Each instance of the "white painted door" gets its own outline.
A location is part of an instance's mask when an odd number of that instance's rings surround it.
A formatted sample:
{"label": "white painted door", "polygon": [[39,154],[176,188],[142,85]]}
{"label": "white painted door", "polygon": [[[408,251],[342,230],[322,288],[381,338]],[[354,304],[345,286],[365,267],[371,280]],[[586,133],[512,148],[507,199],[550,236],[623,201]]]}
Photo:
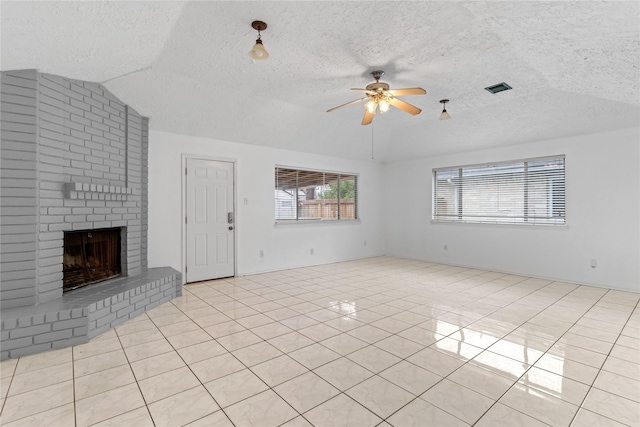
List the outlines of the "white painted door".
{"label": "white painted door", "polygon": [[235,260],[234,235],[235,231],[234,194],[234,164],[230,162],[188,158],[186,164],[187,168],[186,201],[186,242],[187,246],[186,263],[186,282],[192,282],[234,276],[235,270]]}

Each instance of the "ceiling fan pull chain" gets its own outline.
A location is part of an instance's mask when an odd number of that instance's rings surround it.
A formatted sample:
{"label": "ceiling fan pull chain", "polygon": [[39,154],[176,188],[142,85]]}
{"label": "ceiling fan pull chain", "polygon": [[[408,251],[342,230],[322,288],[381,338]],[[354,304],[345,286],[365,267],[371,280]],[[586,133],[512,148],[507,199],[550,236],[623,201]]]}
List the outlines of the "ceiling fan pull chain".
{"label": "ceiling fan pull chain", "polygon": [[371,131],[371,157],[372,155],[371,159],[374,160],[374,126],[372,122]]}

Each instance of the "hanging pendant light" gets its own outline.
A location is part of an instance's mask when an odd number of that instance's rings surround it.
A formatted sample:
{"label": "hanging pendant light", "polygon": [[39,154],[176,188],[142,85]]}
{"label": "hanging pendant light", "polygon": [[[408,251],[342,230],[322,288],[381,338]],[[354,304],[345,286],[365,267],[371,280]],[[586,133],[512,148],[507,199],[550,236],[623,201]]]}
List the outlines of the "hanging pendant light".
{"label": "hanging pendant light", "polygon": [[258,31],[258,36],[255,44],[249,53],[250,57],[255,60],[266,60],[269,56],[269,54],[264,47],[261,38],[260,32],[265,30],[267,28],[267,24],[261,21],[253,21],[251,25],[254,29]]}
{"label": "hanging pendant light", "polygon": [[443,110],[439,118],[439,120],[447,120],[451,118],[451,117],[447,111],[446,110],[446,103],[450,102],[449,101],[448,99],[445,99],[438,101],[443,104]]}

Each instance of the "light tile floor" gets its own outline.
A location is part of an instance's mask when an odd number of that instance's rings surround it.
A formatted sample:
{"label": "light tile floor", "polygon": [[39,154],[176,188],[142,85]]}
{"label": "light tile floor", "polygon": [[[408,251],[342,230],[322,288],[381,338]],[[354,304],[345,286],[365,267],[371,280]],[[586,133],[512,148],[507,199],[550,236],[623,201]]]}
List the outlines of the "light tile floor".
{"label": "light tile floor", "polygon": [[310,426],[624,426],[640,426],[640,323],[639,294],[423,262],[383,257],[186,285],[183,295],[98,337],[86,345],[1,362],[1,424],[6,427],[19,426]]}

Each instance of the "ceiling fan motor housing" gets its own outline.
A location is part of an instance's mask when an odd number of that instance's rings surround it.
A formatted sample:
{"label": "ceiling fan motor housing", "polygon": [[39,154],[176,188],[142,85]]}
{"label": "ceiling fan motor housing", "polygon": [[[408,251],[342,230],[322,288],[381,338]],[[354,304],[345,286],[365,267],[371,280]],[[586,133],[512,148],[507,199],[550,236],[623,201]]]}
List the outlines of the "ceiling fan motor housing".
{"label": "ceiling fan motor housing", "polygon": [[375,91],[379,92],[383,91],[387,91],[389,90],[389,86],[387,83],[383,82],[376,81],[375,83],[372,83],[366,86],[366,90],[371,91]]}

